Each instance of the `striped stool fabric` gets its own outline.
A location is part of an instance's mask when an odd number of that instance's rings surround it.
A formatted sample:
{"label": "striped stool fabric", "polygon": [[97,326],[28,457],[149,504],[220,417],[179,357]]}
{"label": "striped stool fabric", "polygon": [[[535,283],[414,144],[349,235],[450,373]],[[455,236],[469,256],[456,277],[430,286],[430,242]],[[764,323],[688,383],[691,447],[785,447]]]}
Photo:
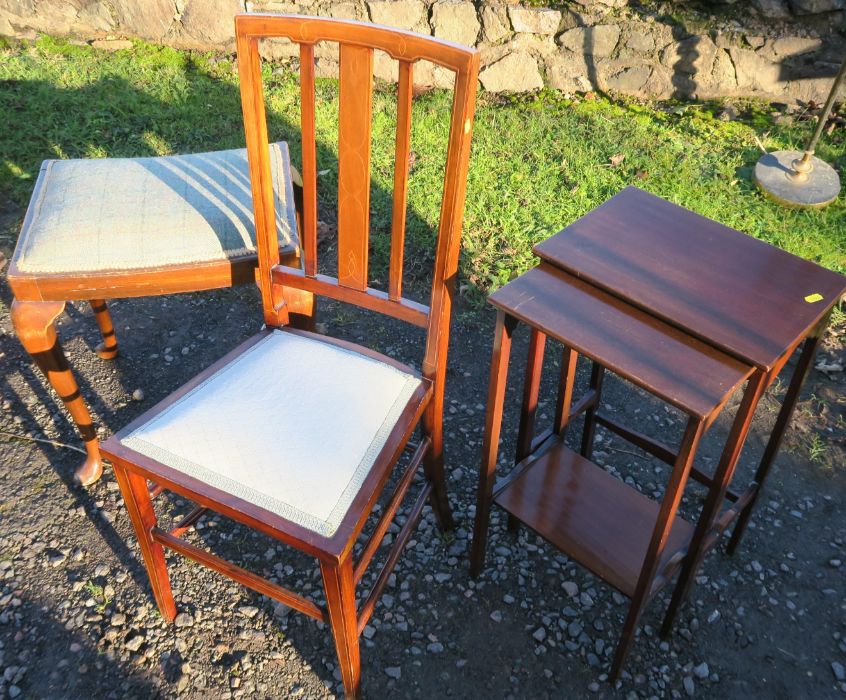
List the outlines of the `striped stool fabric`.
{"label": "striped stool fabric", "polygon": [[[49,160],[42,165],[40,193],[33,201],[18,243],[15,258],[18,269],[24,273],[74,273],[146,269],[171,265],[213,262],[256,253],[252,203],[246,148],[197,154],[158,157]],[[269,145],[280,247],[283,251],[296,249],[298,242],[286,143],[282,142]]]}

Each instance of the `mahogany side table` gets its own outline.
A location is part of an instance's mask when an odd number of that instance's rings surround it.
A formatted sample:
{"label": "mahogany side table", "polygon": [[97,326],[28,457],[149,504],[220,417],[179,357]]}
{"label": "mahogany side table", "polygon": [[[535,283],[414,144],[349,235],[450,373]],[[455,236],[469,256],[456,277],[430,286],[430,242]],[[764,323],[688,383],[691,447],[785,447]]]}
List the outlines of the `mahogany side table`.
{"label": "mahogany side table", "polygon": [[846,291],[846,277],[633,187],[629,187],[533,249],[540,258],[612,294],[753,367],[762,386],[756,401],[741,406],[739,414],[746,412],[740,431],[731,435],[726,449],[739,454],[759,399],[801,344],[802,350],[794,370],[784,400],[753,480],[745,492],[728,491],[733,469],[700,480],[711,488],[704,507],[718,514],[727,498],[733,504],[715,521],[719,527],[697,530],[691,550],[695,554],[686,561],[661,632],[667,635],[680,602],[684,600],[701,559],[733,521],[737,520],[728,547],[729,554],[735,551],[774,460],[832,310]]}
{"label": "mahogany side table", "polygon": [[[644,606],[669,581],[687,558],[696,531],[713,527],[713,512],[704,506],[696,527],[676,514],[688,476],[699,473],[692,466],[699,441],[736,389],[749,378],[742,402],[748,408],[760,394],[763,378],[750,366],[606,292],[551,265],[542,264],[492,294],[488,300],[498,308],[470,572],[477,577],[483,566],[490,508],[492,501],[632,600],[611,668],[612,679],[619,675]],[[595,424],[614,425],[628,440],[644,448],[660,449],[649,438],[602,415],[598,408],[605,367],[686,413],[687,425],[677,451],[660,445],[661,457],[673,466],[662,501],[656,502],[589,461]],[[530,326],[531,334],[515,467],[505,479],[494,485],[511,338],[518,321]],[[564,350],[556,414],[552,428],[535,437],[534,422],[547,335],[563,344]],[[593,361],[589,391],[572,406],[576,363],[579,353]],[[586,413],[580,455],[563,444],[569,421]],[[727,451],[718,469],[730,474],[737,457],[737,451]],[[731,432],[736,435],[745,427],[745,411],[739,413]]]}

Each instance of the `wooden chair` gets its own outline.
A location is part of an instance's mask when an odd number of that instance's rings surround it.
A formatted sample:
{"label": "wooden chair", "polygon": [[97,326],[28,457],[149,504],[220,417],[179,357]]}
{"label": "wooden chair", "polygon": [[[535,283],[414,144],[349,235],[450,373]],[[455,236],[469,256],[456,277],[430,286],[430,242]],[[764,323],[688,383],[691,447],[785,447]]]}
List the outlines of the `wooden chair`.
{"label": "wooden chair", "polygon": [[[87,456],[74,477],[85,486],[98,480],[103,469],[96,429],[58,340],[55,323],[68,301],[89,299],[104,342],[95,349],[100,358],[110,360],[117,356],[118,346],[106,299],[206,290],[254,281],[257,261],[246,150],[242,149],[163,157],[47,160],[41,168],[7,276],[14,296],[10,314],[18,336],[69,411],[85,444]],[[299,268],[300,254],[287,144],[278,142],[271,149],[274,192],[278,206],[281,260]],[[309,317],[312,312],[311,295],[289,296],[293,309]]]}
{"label": "wooden chair", "polygon": [[[245,14],[235,17],[238,57],[259,253],[259,278],[266,328],[105,443],[102,449],[112,462],[138,538],[160,611],[169,622],[176,614],[162,548],[168,547],[312,617],[331,623],[347,697],[358,697],[360,690],[359,637],[429,497],[442,529],[452,527],[443,469],[443,404],[450,317],[458,257],[479,58],[477,51],[431,37],[356,22],[280,15]],[[455,87],[430,303],[429,307],[402,297],[403,240],[406,216],[413,64],[423,58],[455,72]],[[280,266],[258,43],[268,37],[286,37],[300,45],[304,202],[304,271]],[[368,256],[372,66],[374,48],[399,61],[395,180],[389,292],[385,293],[368,287]],[[228,562],[178,536],[208,508],[258,530],[319,559],[327,607]],[[378,353],[347,342],[287,328],[286,288],[303,290],[355,304],[427,329],[421,373]],[[314,44],[324,41],[340,44],[339,178],[338,193],[338,279],[317,274],[317,218],[314,69]],[[355,591],[422,463],[426,482],[365,601],[357,610]],[[148,480],[197,503],[199,507],[170,533],[157,526]],[[358,560],[353,562],[354,545],[404,449],[411,449],[411,458]],[[417,445],[408,442],[419,423],[422,436]]]}

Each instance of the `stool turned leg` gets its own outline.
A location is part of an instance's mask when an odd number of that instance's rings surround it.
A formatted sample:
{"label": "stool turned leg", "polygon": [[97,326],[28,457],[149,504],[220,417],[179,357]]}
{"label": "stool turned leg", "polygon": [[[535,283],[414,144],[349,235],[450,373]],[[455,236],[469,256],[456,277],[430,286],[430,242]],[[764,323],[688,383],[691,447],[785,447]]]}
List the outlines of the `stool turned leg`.
{"label": "stool turned leg", "polygon": [[95,316],[96,321],[104,341],[96,346],[95,352],[101,359],[108,360],[114,359],[118,353],[118,348],[115,331],[107,304],[104,299],[91,299],[90,304]]}
{"label": "stool turned leg", "polygon": [[72,417],[83,440],[87,455],[86,461],[75,471],[75,479],[83,485],[93,484],[101,477],[103,468],[97,436],[91,417],[59,343],[54,322],[64,308],[65,301],[39,302],[13,300],[11,308],[11,316],[17,334],[23,345],[64,403]]}

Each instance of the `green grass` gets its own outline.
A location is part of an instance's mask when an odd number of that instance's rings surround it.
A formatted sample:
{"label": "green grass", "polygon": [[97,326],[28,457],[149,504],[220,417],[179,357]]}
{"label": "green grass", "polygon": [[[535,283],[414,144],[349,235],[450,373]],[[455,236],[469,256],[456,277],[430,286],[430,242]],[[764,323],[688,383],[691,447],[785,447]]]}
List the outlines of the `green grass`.
{"label": "green grass", "polygon": [[[715,118],[716,104],[651,105],[629,100],[565,98],[552,91],[511,100],[480,94],[469,178],[461,270],[463,278],[482,292],[499,286],[535,263],[530,248],[631,183],[804,257],[846,272],[846,205],[843,197],[822,212],[788,211],[762,198],[750,180],[751,169],[760,154],[753,138],[760,136],[769,150],[801,147],[812,125],[776,126],[764,105],[745,104],[742,121],[724,122]],[[243,146],[243,137],[237,81],[230,58],[189,53],[138,43],[133,49],[106,53],[45,37],[33,43],[0,44],[0,110],[6,126],[0,132],[0,207],[15,211],[26,206],[41,160],[48,158],[148,155]],[[408,235],[410,267],[428,270],[443,172],[443,151],[448,132],[449,93],[433,91],[415,99],[412,144],[414,162],[410,178]],[[374,275],[384,273],[393,168],[394,97],[391,86],[382,86],[374,96],[372,187]],[[335,199],[337,86],[333,80],[318,81],[317,122],[321,200],[330,207]],[[294,162],[299,160],[297,76],[289,70],[266,72],[271,136],[290,141]],[[843,128],[824,138],[817,154],[842,171],[846,165]],[[614,167],[611,158],[621,154],[625,158]]]}

